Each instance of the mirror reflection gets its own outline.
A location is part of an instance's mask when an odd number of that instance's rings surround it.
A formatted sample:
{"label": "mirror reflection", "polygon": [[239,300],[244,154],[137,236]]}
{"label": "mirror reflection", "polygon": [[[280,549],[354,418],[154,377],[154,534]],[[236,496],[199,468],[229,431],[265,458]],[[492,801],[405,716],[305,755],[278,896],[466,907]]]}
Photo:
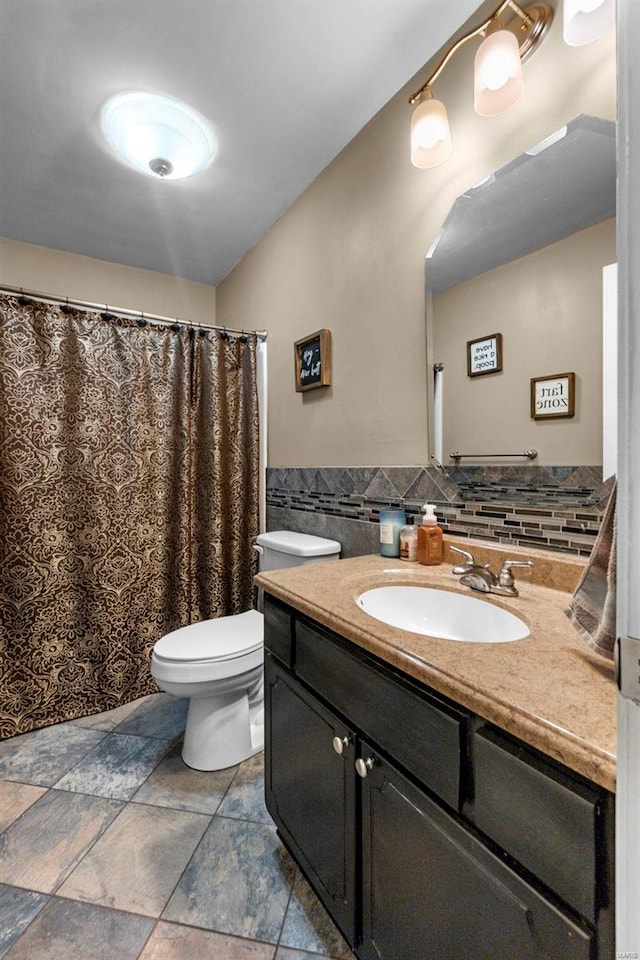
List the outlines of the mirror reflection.
{"label": "mirror reflection", "polygon": [[[478,455],[477,464],[488,454],[514,454],[514,463],[529,463],[518,453],[534,449],[538,465],[602,465],[603,425],[602,333],[607,331],[606,306],[603,319],[603,269],[616,262],[615,233],[616,174],[615,123],[582,115],[458,198],[426,258],[428,317],[432,332],[434,363],[443,365],[437,392],[441,393],[432,413],[432,448],[439,461],[452,464],[451,452]],[[531,404],[531,381],[574,373],[575,392],[573,416],[533,418]],[[501,335],[501,364],[487,364],[488,372],[469,376],[472,343]]]}

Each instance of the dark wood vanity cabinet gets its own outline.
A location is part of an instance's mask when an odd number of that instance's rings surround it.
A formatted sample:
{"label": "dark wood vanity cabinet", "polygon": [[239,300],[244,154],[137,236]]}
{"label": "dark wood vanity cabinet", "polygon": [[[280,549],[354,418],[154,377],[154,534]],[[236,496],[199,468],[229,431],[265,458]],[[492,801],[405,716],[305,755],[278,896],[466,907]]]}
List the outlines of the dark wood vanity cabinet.
{"label": "dark wood vanity cabinet", "polygon": [[613,956],[612,798],[607,792],[579,778],[288,607],[267,597],[265,626],[266,742],[266,800],[281,837],[360,960],[611,960]]}
{"label": "dark wood vanity cabinet", "polygon": [[[353,731],[280,667],[268,653],[266,660],[265,678],[266,709],[269,720],[266,732],[267,778],[267,806],[284,841],[347,940],[353,946],[356,934],[354,905],[356,901],[356,817],[355,736]],[[333,746],[334,737],[343,752],[339,755]]]}

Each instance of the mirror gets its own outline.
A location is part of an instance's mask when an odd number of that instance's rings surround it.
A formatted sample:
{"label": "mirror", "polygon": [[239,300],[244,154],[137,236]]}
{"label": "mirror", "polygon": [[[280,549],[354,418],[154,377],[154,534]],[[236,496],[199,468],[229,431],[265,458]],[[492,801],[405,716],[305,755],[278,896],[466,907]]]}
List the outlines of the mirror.
{"label": "mirror", "polygon": [[[581,115],[457,199],[426,259],[428,325],[432,336],[434,364],[443,364],[442,374],[437,374],[436,399],[431,412],[431,449],[444,465],[483,464],[602,465],[603,267],[615,262],[616,147],[614,122]],[[532,417],[531,380],[575,373],[575,411],[573,416]],[[502,347],[501,363],[479,361],[470,366],[473,345],[495,350],[497,333]],[[536,459],[523,457],[523,451],[536,451]],[[442,440],[438,457],[437,441],[440,423]],[[553,382],[537,388],[556,390]],[[454,451],[465,455],[459,460],[450,457]]]}

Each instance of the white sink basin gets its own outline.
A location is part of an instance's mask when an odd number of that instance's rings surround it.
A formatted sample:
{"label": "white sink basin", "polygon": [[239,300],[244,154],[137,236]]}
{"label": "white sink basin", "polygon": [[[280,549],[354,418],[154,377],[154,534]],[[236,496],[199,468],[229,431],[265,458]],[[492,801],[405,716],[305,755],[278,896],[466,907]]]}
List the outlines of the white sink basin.
{"label": "white sink basin", "polygon": [[513,614],[493,604],[474,597],[446,591],[417,586],[385,586],[369,590],[358,596],[356,603],[362,610],[373,618],[400,629],[443,639],[476,643],[499,643],[515,641],[528,636],[530,632],[526,624]]}

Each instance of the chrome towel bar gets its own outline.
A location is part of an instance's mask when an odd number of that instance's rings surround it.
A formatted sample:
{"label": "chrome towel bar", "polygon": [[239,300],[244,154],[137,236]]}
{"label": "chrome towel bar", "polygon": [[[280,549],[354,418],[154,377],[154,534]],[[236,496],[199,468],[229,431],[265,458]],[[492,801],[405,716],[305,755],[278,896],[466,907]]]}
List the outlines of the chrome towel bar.
{"label": "chrome towel bar", "polygon": [[537,451],[534,449],[516,453],[473,454],[464,454],[457,451],[450,453],[450,458],[456,461],[463,458],[487,458],[500,457],[509,458],[524,457],[532,460],[537,457]]}

